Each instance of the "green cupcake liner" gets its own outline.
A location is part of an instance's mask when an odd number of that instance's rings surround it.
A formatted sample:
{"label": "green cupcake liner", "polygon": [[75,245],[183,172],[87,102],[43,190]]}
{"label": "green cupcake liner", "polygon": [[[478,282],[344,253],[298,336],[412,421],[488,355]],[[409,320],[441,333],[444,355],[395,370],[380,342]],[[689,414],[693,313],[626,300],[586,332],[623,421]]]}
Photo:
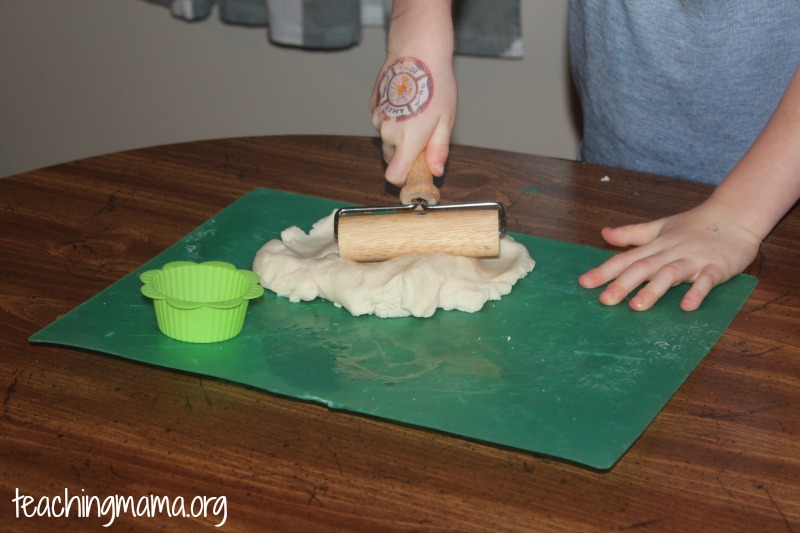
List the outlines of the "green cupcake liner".
{"label": "green cupcake liner", "polygon": [[140,279],[144,284],[141,289],[141,293],[153,300],[158,327],[163,334],[180,341],[199,343],[220,342],[234,337],[240,333],[243,327],[249,300],[260,297],[265,290],[259,285],[259,276],[250,270],[238,270],[230,263],[215,261],[200,263],[184,261],[166,263],[160,270],[150,270],[141,274]]}

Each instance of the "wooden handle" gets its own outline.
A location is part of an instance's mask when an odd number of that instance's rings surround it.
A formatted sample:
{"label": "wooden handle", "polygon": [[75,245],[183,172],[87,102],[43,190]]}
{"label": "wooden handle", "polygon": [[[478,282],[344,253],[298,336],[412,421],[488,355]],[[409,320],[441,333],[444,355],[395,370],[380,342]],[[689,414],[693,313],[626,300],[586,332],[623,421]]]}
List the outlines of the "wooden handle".
{"label": "wooden handle", "polygon": [[425,150],[423,150],[413,164],[407,178],[407,182],[400,192],[400,199],[403,205],[407,205],[422,202],[427,203],[427,205],[437,205],[440,199],[440,194],[438,189],[433,182],[433,176],[428,167],[426,159]]}
{"label": "wooden handle", "polygon": [[425,253],[441,253],[472,257],[494,257],[499,255],[498,211],[494,210],[472,209],[466,210],[426,211],[422,210],[403,211],[392,214],[343,216],[339,219],[338,236],[339,253],[341,257],[360,262],[369,261],[381,261],[408,254]]}

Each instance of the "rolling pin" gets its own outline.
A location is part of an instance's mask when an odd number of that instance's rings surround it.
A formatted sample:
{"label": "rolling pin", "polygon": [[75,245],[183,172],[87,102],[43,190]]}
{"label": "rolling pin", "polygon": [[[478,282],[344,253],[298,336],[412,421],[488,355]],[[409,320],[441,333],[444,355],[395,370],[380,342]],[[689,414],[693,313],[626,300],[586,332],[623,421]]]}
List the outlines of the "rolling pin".
{"label": "rolling pin", "polygon": [[500,254],[500,237],[506,232],[506,210],[500,202],[489,202],[439,205],[440,193],[435,185],[423,151],[413,164],[404,187],[400,190],[400,206],[347,207],[336,210],[334,221],[334,235],[338,242],[340,257],[359,262],[382,261],[405,255],[441,253],[471,257],[494,257]]}

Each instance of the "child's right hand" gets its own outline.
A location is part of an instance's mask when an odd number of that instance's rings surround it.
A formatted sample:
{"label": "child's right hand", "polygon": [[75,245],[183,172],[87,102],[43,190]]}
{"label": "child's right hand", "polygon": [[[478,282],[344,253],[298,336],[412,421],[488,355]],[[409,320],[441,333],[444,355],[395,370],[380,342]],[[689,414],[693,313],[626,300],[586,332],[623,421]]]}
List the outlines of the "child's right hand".
{"label": "child's right hand", "polygon": [[377,78],[370,101],[373,126],[381,135],[383,156],[388,166],[385,173],[386,180],[398,186],[402,186],[414,161],[425,149],[427,163],[433,175],[442,176],[449,151],[450,138],[456,113],[457,87],[453,66],[453,33],[450,1],[399,0],[394,2],[387,58]]}

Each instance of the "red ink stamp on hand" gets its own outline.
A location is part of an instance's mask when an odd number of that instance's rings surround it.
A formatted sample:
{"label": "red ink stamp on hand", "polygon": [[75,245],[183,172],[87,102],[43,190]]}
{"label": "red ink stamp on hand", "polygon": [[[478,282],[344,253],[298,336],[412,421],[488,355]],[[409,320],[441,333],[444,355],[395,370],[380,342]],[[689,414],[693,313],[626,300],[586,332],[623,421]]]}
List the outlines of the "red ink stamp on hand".
{"label": "red ink stamp on hand", "polygon": [[377,89],[377,105],[381,110],[384,120],[392,120],[402,121],[413,117],[424,111],[433,96],[433,79],[427,66],[421,61],[412,57],[405,57],[397,60],[385,70]]}

